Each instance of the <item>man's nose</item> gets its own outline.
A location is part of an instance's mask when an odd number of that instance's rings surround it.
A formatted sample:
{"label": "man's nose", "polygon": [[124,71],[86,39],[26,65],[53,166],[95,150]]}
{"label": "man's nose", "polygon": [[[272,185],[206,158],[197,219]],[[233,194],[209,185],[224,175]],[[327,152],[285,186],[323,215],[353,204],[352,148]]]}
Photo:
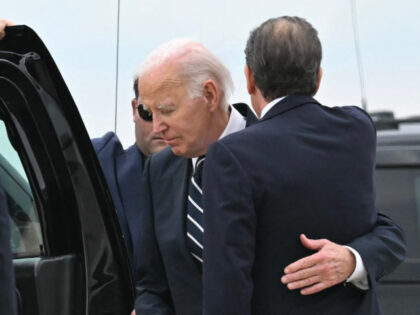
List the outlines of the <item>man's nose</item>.
{"label": "man's nose", "polygon": [[161,133],[165,131],[168,127],[166,123],[161,119],[160,115],[153,115],[153,132],[156,133]]}

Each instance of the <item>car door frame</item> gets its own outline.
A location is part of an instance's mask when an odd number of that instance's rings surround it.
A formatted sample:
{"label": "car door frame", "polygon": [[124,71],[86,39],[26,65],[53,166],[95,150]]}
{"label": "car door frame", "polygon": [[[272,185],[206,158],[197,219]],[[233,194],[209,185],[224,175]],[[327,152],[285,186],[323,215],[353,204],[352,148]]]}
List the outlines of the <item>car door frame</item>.
{"label": "car door frame", "polygon": [[80,115],[59,71],[47,49],[34,31],[25,26],[8,27],[6,38],[0,42],[0,115],[6,124],[8,135],[22,162],[32,189],[43,235],[42,257],[22,258],[14,260],[22,314],[49,314],[53,311],[57,314],[128,314],[134,306],[134,291],[129,261],[115,209],[102,171]]}

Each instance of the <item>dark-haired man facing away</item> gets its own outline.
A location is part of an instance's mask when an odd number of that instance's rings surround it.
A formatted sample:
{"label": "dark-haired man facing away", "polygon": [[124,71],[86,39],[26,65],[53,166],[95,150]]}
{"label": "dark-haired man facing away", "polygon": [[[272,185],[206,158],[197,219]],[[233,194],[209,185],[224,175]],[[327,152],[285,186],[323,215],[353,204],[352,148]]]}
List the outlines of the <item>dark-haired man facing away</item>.
{"label": "dark-haired man facing away", "polygon": [[[376,282],[383,274],[382,256],[378,255],[375,263],[369,258],[369,240],[350,244],[362,255],[368,274],[370,290],[362,291],[350,285],[335,285],[318,294],[305,296],[296,291],[291,291],[279,282],[285,267],[310,253],[298,240],[302,232],[310,238],[327,239],[339,244],[345,244],[371,231],[377,222],[378,214],[375,208],[373,175],[375,167],[375,151],[376,141],[375,128],[368,115],[357,107],[327,108],[313,98],[318,89],[322,74],[320,66],[322,51],[316,30],[305,20],[297,17],[283,17],[266,21],[252,32],[247,42],[245,71],[248,89],[253,107],[261,119],[258,123],[237,133],[227,136],[211,146],[207,152],[203,175],[204,235],[203,281],[204,291],[204,315],[344,314],[380,314],[375,289]],[[303,282],[303,286],[323,286],[315,273]],[[286,274],[282,281],[288,282]]]}

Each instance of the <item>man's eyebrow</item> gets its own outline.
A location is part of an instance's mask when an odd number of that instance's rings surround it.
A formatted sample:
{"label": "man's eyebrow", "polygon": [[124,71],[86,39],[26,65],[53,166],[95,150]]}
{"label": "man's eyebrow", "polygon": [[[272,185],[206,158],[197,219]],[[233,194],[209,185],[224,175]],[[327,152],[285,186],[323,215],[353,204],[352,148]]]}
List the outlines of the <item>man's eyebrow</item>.
{"label": "man's eyebrow", "polygon": [[169,108],[174,107],[174,104],[172,103],[168,103],[170,104],[161,104],[156,107],[158,108],[156,109],[161,110]]}

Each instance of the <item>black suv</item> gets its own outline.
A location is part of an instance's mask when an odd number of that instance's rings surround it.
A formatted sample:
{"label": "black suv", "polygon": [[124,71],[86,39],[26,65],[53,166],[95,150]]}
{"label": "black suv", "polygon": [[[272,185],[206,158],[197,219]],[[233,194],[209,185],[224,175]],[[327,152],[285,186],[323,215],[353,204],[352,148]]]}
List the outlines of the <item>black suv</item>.
{"label": "black suv", "polygon": [[377,127],[377,151],[376,162],[377,166],[376,175],[377,207],[390,217],[404,230],[407,243],[407,258],[392,274],[382,279],[378,292],[383,309],[386,315],[420,314],[420,117],[414,117],[406,119],[394,119],[392,113],[377,113],[371,115]]}

